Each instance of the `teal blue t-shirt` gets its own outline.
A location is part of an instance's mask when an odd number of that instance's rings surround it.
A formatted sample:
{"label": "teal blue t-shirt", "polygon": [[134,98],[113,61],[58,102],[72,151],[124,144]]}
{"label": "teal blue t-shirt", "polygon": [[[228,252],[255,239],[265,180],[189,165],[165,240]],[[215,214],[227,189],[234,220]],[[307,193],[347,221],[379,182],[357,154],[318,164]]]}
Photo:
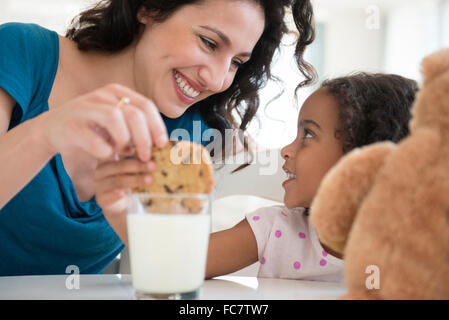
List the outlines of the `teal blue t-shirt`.
{"label": "teal blue t-shirt", "polygon": [[[65,274],[67,266],[76,265],[82,273],[100,273],[123,249],[124,245],[107,222],[94,198],[86,202],[79,201],[71,180],[64,168],[61,156],[58,154],[50,160],[40,172],[12,199],[0,211],[0,276],[43,274]],[[17,102],[12,115],[9,129],[48,110],[48,100],[58,66],[59,54],[59,42],[57,33],[33,24],[7,23],[0,26],[0,86],[10,94]],[[193,109],[187,111],[183,116],[177,119],[164,118],[169,134],[175,129],[183,128],[194,137],[193,131],[200,125],[199,137],[208,127],[202,122],[199,113]]]}

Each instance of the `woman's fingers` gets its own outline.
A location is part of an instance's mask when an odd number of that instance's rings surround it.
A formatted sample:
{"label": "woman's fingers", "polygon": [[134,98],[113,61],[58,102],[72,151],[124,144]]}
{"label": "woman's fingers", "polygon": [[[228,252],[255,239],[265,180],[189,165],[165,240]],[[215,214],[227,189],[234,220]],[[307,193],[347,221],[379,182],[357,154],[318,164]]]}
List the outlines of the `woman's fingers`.
{"label": "woman's fingers", "polygon": [[96,193],[99,194],[115,189],[130,189],[152,183],[153,179],[150,173],[155,170],[155,163],[151,161],[149,162],[143,162],[137,159],[124,159],[126,160],[114,161],[109,161],[103,162],[98,165],[94,176],[96,187]]}
{"label": "woman's fingers", "polygon": [[109,176],[105,178],[99,183],[97,185],[96,193],[102,193],[116,189],[130,189],[151,184],[153,180],[152,176],[148,174],[122,174],[124,175],[113,176]]}
{"label": "woman's fingers", "polygon": [[151,153],[152,140],[146,118],[143,112],[138,108],[132,105],[124,105],[121,109],[126,119],[127,124],[131,135],[131,139],[140,159],[143,161],[147,161],[150,159]]}
{"label": "woman's fingers", "polygon": [[113,154],[113,146],[103,137],[97,133],[91,128],[80,124],[76,122],[72,122],[68,124],[71,128],[73,133],[71,136],[72,142],[86,152],[98,159],[105,159],[109,157]]}
{"label": "woman's fingers", "polygon": [[118,212],[116,213],[123,212],[127,207],[127,191],[124,189],[115,189],[110,191],[109,191],[96,195],[96,200],[101,207],[104,213],[106,211],[111,212]]}
{"label": "woman's fingers", "polygon": [[130,89],[121,85],[111,84],[79,97],[67,103],[66,107],[61,107],[51,112],[48,118],[48,135],[49,144],[59,151],[74,143],[93,156],[99,159],[108,158],[114,152],[124,155],[129,155],[132,151],[136,150],[141,161],[148,161],[150,158],[152,143],[162,147],[168,140],[165,124],[158,110],[150,100]]}
{"label": "woman's fingers", "polygon": [[135,159],[124,159],[126,160],[114,161],[110,161],[104,162],[99,164],[95,173],[95,179],[100,180],[105,178],[109,176],[124,174],[129,174],[148,173],[154,171],[156,166],[153,161],[147,162],[143,162],[139,160]]}
{"label": "woman's fingers", "polygon": [[[118,108],[105,103],[96,103],[88,107],[88,110],[79,110],[83,112],[83,116],[91,128],[100,136],[105,140],[113,144],[116,151],[123,150],[130,145],[131,138],[131,134],[128,128],[128,125],[122,111]],[[94,121],[95,125],[92,125]]]}
{"label": "woman's fingers", "polygon": [[116,84],[112,84],[107,87],[114,95],[120,99],[125,97],[129,98],[129,104],[134,106],[138,108],[143,112],[146,117],[147,123],[150,133],[152,140],[157,146],[161,147],[165,145],[168,140],[168,136],[165,124],[161,116],[159,111],[153,103],[148,99],[142,95],[124,86]]}
{"label": "woman's fingers", "polygon": [[159,111],[152,102],[146,103],[148,104],[143,104],[141,108],[145,115],[148,123],[150,124],[149,127],[153,140],[158,147],[163,147],[168,141],[168,136],[165,124],[161,116]]}
{"label": "woman's fingers", "polygon": [[152,183],[153,179],[149,173],[155,169],[155,163],[151,161],[149,162],[143,162],[137,159],[132,159],[117,160],[111,159],[106,161],[100,162],[96,168],[94,177],[96,201],[104,211],[117,213],[123,212],[127,206],[129,191],[134,188]]}

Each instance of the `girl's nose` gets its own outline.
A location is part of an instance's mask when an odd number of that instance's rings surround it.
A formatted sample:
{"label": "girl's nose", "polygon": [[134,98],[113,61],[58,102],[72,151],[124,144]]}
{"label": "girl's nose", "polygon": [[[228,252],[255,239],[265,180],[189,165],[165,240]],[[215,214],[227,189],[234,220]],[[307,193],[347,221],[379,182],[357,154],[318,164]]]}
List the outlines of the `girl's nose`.
{"label": "girl's nose", "polygon": [[292,147],[293,143],[292,143],[285,146],[281,149],[281,157],[285,160],[293,158],[294,154],[293,145]]}
{"label": "girl's nose", "polygon": [[295,158],[298,150],[298,148],[297,137],[296,139],[292,141],[292,142],[281,149],[281,157],[285,160],[290,159],[290,160]]}

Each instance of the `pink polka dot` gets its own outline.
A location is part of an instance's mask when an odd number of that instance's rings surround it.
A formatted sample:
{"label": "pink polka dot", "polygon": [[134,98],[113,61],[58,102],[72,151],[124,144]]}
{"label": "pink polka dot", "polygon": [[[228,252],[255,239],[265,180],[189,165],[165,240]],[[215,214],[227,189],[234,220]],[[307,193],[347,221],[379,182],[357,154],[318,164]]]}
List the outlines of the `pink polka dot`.
{"label": "pink polka dot", "polygon": [[261,264],[265,264],[266,260],[265,257],[262,257],[260,261]]}
{"label": "pink polka dot", "polygon": [[277,238],[280,238],[282,234],[281,230],[276,230],[275,235]]}
{"label": "pink polka dot", "polygon": [[297,235],[299,235],[299,237],[303,239],[307,237],[306,236],[305,233],[301,232]]}
{"label": "pink polka dot", "polygon": [[321,259],[320,264],[320,266],[325,266],[327,263],[328,262],[324,259]]}
{"label": "pink polka dot", "polygon": [[325,258],[328,254],[327,252],[323,250],[322,253],[322,254]]}
{"label": "pink polka dot", "polygon": [[300,262],[299,261],[295,261],[293,265],[294,269],[299,270],[301,266]]}
{"label": "pink polka dot", "polygon": [[253,219],[255,221],[259,220],[261,218],[258,216],[254,216]]}

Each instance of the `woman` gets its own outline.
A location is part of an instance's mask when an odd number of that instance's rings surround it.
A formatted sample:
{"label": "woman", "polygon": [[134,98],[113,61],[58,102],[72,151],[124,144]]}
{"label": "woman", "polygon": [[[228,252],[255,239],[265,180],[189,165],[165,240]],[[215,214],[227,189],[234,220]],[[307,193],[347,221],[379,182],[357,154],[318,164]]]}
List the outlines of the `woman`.
{"label": "woman", "polygon": [[[282,36],[287,30],[283,20],[286,9],[291,5],[300,36],[295,50],[299,68],[306,77],[305,84],[312,80],[313,70],[302,58],[305,47],[313,40],[312,9],[309,1],[235,0],[147,1],[107,0],[80,14],[64,37],[35,25],[11,24],[0,26],[0,122],[0,179],[3,183],[0,189],[0,275],[64,273],[68,265],[76,265],[82,273],[99,273],[125,247],[106,219],[96,200],[105,207],[111,200],[111,190],[95,190],[94,172],[99,162],[109,159],[115,154],[129,155],[136,150],[141,161],[149,164],[151,144],[162,146],[167,140],[167,132],[180,127],[191,131],[194,119],[203,121],[203,131],[207,126],[221,130],[238,125],[230,114],[238,108],[241,129],[245,129],[259,107],[257,92],[270,76],[270,62]],[[108,215],[109,222],[114,225],[113,215]]]}

